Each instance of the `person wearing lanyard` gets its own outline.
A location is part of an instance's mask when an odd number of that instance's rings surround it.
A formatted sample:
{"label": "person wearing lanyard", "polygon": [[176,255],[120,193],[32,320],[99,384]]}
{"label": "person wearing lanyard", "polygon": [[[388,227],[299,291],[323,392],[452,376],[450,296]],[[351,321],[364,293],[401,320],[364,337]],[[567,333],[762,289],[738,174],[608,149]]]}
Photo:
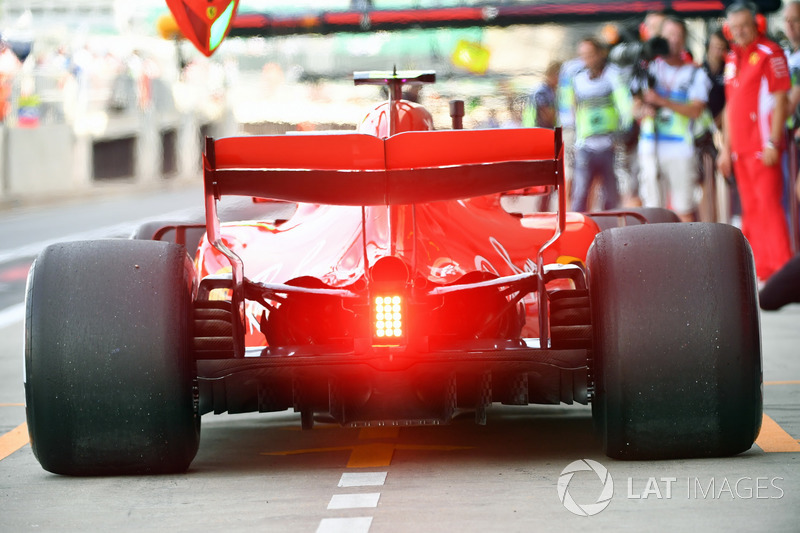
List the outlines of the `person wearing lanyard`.
{"label": "person wearing lanyard", "polygon": [[604,210],[613,209],[619,205],[619,195],[614,166],[614,147],[615,137],[630,125],[632,103],[629,88],[621,83],[617,69],[607,64],[605,49],[599,41],[591,37],[582,39],[578,45],[578,54],[585,67],[574,76],[571,84],[576,136],[575,149],[575,168],[572,181],[571,211],[587,212],[589,190],[595,176],[600,177]]}
{"label": "person wearing lanyard", "polygon": [[711,83],[704,71],[686,60],[684,53],[686,36],[686,25],[681,19],[668,17],[662,27],[662,35],[669,44],[669,54],[651,61],[648,71],[655,85],[643,89],[635,101],[635,114],[641,121],[639,144],[640,172],[640,195],[645,207],[670,207],[682,221],[693,221],[696,217],[697,202],[695,194],[699,176],[696,161],[694,138],[694,121],[700,118],[706,106]]}

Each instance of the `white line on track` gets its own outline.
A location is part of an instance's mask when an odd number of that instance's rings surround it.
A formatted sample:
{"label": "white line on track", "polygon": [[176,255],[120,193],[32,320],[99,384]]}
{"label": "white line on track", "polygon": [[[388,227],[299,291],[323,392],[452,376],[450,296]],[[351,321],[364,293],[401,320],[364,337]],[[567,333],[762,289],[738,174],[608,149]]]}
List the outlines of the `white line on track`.
{"label": "white line on track", "polygon": [[343,473],[338,484],[338,487],[349,487],[372,486],[381,486],[385,483],[387,472],[362,472],[360,473]]}
{"label": "white line on track", "polygon": [[356,517],[354,518],[326,518],[322,520],[315,533],[368,533],[372,521],[372,517]]}
{"label": "white line on track", "polygon": [[[181,220],[191,216],[197,209],[183,209],[157,216],[107,226],[84,232],[75,233],[60,237],[32,243],[16,248],[0,251],[0,264],[24,258],[35,257],[46,247],[56,243],[73,241],[120,237],[128,237],[133,234],[137,227],[146,222],[154,220]],[[0,310],[0,328],[4,328],[22,321],[25,313],[25,304],[22,302]]]}
{"label": "white line on track", "polygon": [[380,493],[356,493],[354,494],[339,494],[333,495],[328,505],[327,509],[344,509],[367,508],[373,508],[377,507],[380,496]]}
{"label": "white line on track", "polygon": [[138,220],[130,221],[86,231],[37,242],[11,249],[0,251],[0,264],[19,259],[37,256],[43,249],[50,245],[62,242],[119,237],[130,237],[139,225],[152,220],[180,220],[189,216],[194,213],[195,209],[184,209],[161,215]]}

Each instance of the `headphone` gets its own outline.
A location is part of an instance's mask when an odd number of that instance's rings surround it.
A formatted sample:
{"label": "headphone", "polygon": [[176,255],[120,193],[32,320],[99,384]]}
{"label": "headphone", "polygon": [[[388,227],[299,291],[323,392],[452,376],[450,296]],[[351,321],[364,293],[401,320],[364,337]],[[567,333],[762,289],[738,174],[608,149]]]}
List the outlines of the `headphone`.
{"label": "headphone", "polygon": [[[744,2],[736,2],[729,6],[726,12],[726,14],[743,11],[749,11],[754,18],[756,23],[756,31],[759,36],[767,34],[767,20],[765,16],[759,13],[757,5],[752,2],[742,1]],[[725,22],[722,27],[723,34],[729,42],[733,42],[733,37],[727,22]]]}

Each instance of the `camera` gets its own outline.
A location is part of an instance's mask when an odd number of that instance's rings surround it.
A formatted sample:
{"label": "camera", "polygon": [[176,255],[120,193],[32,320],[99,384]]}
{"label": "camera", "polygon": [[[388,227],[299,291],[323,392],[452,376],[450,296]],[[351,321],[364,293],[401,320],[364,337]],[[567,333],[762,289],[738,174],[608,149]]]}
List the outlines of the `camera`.
{"label": "camera", "polygon": [[669,54],[669,43],[662,37],[657,36],[643,42],[622,43],[614,47],[609,54],[610,61],[622,67],[632,66],[631,87],[633,95],[638,95],[644,90],[655,86],[655,81],[648,71],[649,63],[657,57]]}
{"label": "camera", "polygon": [[609,60],[622,67],[636,65],[643,62],[648,63],[660,55],[667,55],[669,52],[669,45],[665,38],[657,36],[643,42],[639,42],[621,43],[615,46],[609,53]]}

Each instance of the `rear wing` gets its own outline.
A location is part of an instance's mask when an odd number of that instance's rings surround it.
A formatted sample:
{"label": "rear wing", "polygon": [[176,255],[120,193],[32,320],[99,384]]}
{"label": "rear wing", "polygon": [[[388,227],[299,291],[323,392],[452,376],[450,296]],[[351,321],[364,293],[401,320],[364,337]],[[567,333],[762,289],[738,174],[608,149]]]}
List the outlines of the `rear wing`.
{"label": "rear wing", "polygon": [[[261,197],[298,202],[354,206],[411,204],[458,199],[538,186],[550,186],[563,189],[563,151],[560,129],[496,129],[492,130],[458,130],[405,132],[383,139],[366,134],[234,137],[217,140],[207,138],[204,159],[205,212],[208,241],[231,262],[231,303],[234,316],[234,352],[238,358],[244,356],[244,266],[241,259],[222,242],[216,202],[224,195],[237,195]],[[543,287],[543,251],[557,239],[565,228],[565,202],[563,194],[559,194],[558,225],[552,238],[540,250],[537,258],[539,285]]]}
{"label": "rear wing", "polygon": [[207,141],[204,159],[205,190],[217,199],[226,195],[254,196],[297,202],[337,205],[396,205],[460,199],[536,186],[558,186],[564,174],[560,130],[526,128],[520,129],[421,131],[401,133],[385,139],[366,134],[233,137]]}

